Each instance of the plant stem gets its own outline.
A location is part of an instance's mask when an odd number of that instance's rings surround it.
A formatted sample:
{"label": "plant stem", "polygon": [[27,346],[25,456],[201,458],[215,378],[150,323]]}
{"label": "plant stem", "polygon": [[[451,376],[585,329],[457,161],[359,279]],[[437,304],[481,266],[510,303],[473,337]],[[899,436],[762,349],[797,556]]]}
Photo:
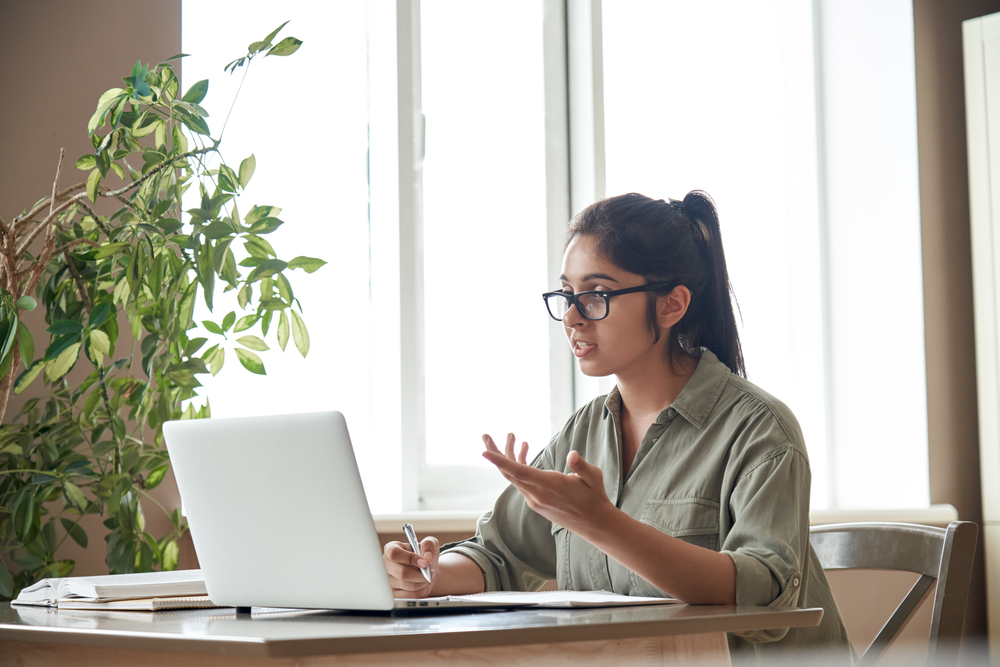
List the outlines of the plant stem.
{"label": "plant stem", "polygon": [[225,121],[219,137],[220,143],[223,136],[230,117],[243,85],[249,71],[249,68],[252,61],[252,56],[248,57],[245,70],[236,94],[233,99]]}

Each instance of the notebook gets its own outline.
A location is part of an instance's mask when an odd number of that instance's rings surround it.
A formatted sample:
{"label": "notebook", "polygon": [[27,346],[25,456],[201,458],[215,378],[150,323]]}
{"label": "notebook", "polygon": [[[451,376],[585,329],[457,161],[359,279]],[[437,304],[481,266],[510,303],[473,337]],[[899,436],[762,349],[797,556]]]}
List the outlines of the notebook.
{"label": "notebook", "polygon": [[[541,602],[563,606],[612,606],[622,604],[651,604],[639,598],[602,593],[588,602],[580,595],[537,594],[458,596],[417,600],[394,600],[382,559],[382,552],[366,498],[344,417],[339,411],[290,415],[175,421],[164,424],[164,435],[209,598],[219,605],[242,607],[272,607],[384,611],[453,608],[533,606]],[[650,597],[659,604],[671,601]]]}

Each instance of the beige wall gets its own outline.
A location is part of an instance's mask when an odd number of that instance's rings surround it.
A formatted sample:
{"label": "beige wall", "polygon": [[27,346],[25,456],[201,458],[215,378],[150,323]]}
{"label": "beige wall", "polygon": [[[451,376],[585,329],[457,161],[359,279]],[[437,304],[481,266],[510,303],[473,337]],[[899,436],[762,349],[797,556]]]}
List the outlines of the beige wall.
{"label": "beige wall", "polygon": [[[0,4],[0,91],[4,91],[0,108],[0,214],[7,222],[50,192],[61,147],[66,149],[61,188],[82,181],[81,172],[72,167],[78,157],[93,151],[86,128],[100,95],[109,88],[119,87],[137,59],[154,64],[181,51],[181,0],[12,0]],[[91,541],[86,553],[68,539],[59,556],[77,560],[76,574],[105,573],[103,527],[97,517],[87,517],[84,523]],[[37,349],[42,351],[48,339],[40,308],[24,318],[34,334]],[[145,509],[148,530],[157,537],[169,531],[169,521],[154,507]],[[153,492],[168,507],[176,507],[178,498],[172,476]],[[4,420],[9,421],[28,397],[42,395],[40,384],[20,397],[13,397]],[[194,555],[189,543],[182,544],[181,567],[192,564]],[[70,378],[80,380],[90,371],[87,362],[80,362]],[[127,323],[121,321],[119,351],[129,344]]]}
{"label": "beige wall", "polygon": [[[963,20],[1000,11],[1000,0],[914,0],[920,201],[922,226],[930,479],[931,503],[950,503],[958,509],[960,518],[981,524],[982,511],[980,491],[976,377],[973,318],[970,231],[961,26]],[[973,577],[966,628],[967,634],[982,635],[986,634],[985,581],[981,544]]]}
{"label": "beige wall", "polygon": [[[927,354],[928,404],[932,502],[955,504],[962,518],[980,522],[976,402],[960,21],[1000,10],[1000,0],[914,0],[919,145]],[[102,91],[117,85],[136,59],[152,63],[180,51],[180,0],[33,0],[5,2],[0,10],[0,89],[5,94],[0,109],[0,145],[4,154],[0,168],[0,214],[7,220],[45,194],[51,186],[59,148],[65,146],[70,163],[90,149],[85,126]],[[974,634],[985,634],[985,607],[981,566],[974,580],[967,630]],[[76,552],[66,556],[80,558],[78,573],[98,572],[103,568],[103,540],[94,539],[86,555]],[[35,312],[28,322],[39,335],[44,328]],[[176,492],[169,482],[163,485],[168,498]],[[69,182],[74,170],[69,168],[63,182]],[[184,563],[193,564],[189,553]]]}

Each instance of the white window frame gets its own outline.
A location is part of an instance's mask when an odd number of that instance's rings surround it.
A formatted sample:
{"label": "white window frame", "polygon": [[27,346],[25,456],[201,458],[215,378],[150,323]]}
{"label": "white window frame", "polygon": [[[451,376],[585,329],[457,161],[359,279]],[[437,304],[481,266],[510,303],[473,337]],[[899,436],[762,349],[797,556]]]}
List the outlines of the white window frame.
{"label": "white window frame", "polygon": [[[422,490],[457,484],[474,484],[483,471],[466,466],[433,469],[425,463],[425,419],[422,204],[421,193],[424,128],[420,89],[420,0],[397,0],[393,3],[370,2],[370,80],[373,88],[395,88],[396,109],[385,113],[372,108],[370,132],[373,151],[385,155],[389,143],[398,145],[398,162],[390,168],[372,168],[370,181],[372,246],[372,280],[373,330],[378,341],[373,349],[385,351],[380,369],[393,368],[399,372],[377,374],[372,378],[373,404],[385,405],[384,418],[373,419],[373,436],[398,445],[398,459],[386,463],[385,474],[400,479],[399,507],[404,514],[422,510]],[[605,196],[605,166],[601,0],[542,0],[545,114],[548,278],[553,285],[558,282],[567,221],[574,212]],[[823,301],[823,363],[827,420],[829,508],[840,506],[834,478],[843,472],[836,445],[836,371],[840,362],[831,327],[835,261],[827,248],[832,223],[828,180],[831,168],[824,138],[829,120],[821,89],[817,91],[817,125],[821,250],[821,297]],[[551,431],[560,429],[573,410],[611,388],[610,378],[586,378],[575,365],[560,327],[554,322],[549,335]],[[833,9],[822,0],[813,0],[818,88],[823,84],[823,15]],[[918,376],[924,378],[921,358]]]}

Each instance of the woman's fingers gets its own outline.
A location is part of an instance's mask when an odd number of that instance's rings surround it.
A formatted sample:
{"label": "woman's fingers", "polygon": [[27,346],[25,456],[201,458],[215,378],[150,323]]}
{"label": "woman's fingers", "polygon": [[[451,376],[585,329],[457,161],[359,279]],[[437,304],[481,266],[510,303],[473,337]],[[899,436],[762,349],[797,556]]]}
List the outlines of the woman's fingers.
{"label": "woman's fingers", "polygon": [[575,473],[590,487],[595,488],[599,486],[603,486],[603,474],[598,467],[590,464],[584,459],[574,450],[567,455],[567,466]]}
{"label": "woman's fingers", "polygon": [[432,584],[428,582],[420,571],[420,567],[430,567],[433,579],[439,554],[439,545],[436,538],[428,537],[423,540],[420,545],[421,554],[416,554],[411,551],[408,544],[401,542],[388,542],[383,550],[383,560],[395,597],[424,597],[430,592]]}
{"label": "woman's fingers", "polygon": [[508,433],[506,438],[505,447],[505,453],[508,459],[516,460],[516,456],[514,451],[514,447],[516,439],[513,433]]}
{"label": "woman's fingers", "polygon": [[527,460],[528,444],[526,441],[522,442],[521,447],[520,453],[518,457],[518,462],[522,464],[527,465]]}
{"label": "woman's fingers", "polygon": [[487,450],[493,452],[500,454],[501,453],[499,449],[495,444],[493,440],[490,435],[484,434],[482,437]]}

